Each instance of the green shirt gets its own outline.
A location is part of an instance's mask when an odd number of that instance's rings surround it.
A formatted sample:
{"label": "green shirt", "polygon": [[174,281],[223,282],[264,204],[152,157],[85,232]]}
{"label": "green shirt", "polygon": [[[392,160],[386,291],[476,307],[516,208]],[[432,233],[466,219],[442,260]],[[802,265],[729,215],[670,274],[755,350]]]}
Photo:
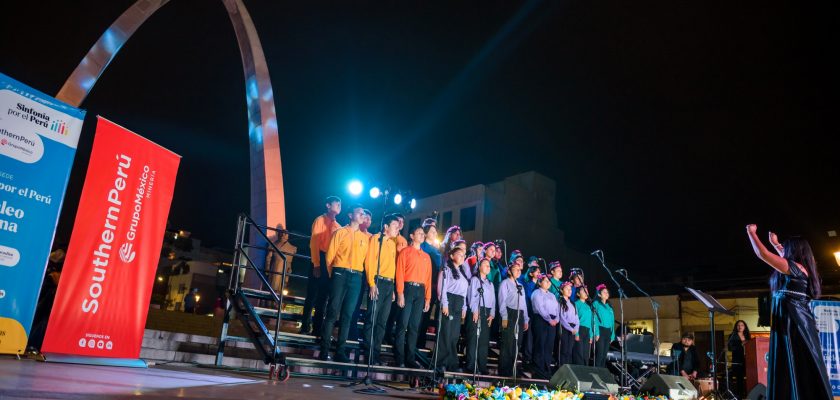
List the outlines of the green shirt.
{"label": "green shirt", "polygon": [[487,280],[491,282],[497,288],[501,281],[501,274],[499,264],[495,260],[491,260],[490,265],[490,271],[487,276]]}
{"label": "green shirt", "polygon": [[553,278],[550,278],[551,285],[549,289],[550,292],[554,294],[557,299],[559,300],[562,296],[560,289],[564,281],[557,279]]}
{"label": "green shirt", "polygon": [[[607,302],[606,304],[601,301],[594,301],[595,318],[594,325],[599,328],[606,328],[610,330],[611,334],[611,341],[615,340],[615,323],[614,312],[611,306]],[[598,332],[596,332],[596,336],[598,336]]]}
{"label": "green shirt", "polygon": [[[589,329],[590,334],[590,338],[594,338],[595,333],[594,330],[594,322],[593,313],[591,308],[589,304],[579,299],[574,303],[580,322],[580,327],[585,327]],[[580,330],[579,329],[575,335],[577,337],[581,336],[580,335]]]}

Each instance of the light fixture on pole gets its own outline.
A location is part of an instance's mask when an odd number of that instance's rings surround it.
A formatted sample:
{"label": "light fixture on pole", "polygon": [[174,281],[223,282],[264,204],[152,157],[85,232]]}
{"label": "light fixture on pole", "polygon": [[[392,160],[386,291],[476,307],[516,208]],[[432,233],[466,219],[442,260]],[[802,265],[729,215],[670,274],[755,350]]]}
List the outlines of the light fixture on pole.
{"label": "light fixture on pole", "polygon": [[376,199],[382,194],[381,190],[377,187],[374,187],[370,189],[369,194],[372,199]]}
{"label": "light fixture on pole", "polygon": [[362,193],[363,189],[363,184],[358,180],[353,180],[349,182],[348,187],[348,191],[349,191],[351,195],[356,196],[360,195]]}
{"label": "light fixture on pole", "polygon": [[402,203],[403,198],[401,194],[400,193],[396,193],[394,196],[393,201],[394,199],[394,204],[399,205]]}

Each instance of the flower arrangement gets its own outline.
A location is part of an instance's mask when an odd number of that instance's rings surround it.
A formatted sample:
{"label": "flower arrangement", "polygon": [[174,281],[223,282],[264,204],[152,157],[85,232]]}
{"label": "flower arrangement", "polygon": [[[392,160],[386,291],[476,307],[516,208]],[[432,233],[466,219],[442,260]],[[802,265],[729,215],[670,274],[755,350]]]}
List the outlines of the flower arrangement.
{"label": "flower arrangement", "polygon": [[[517,386],[511,387],[506,386],[502,387],[491,386],[487,388],[478,387],[474,386],[467,382],[457,384],[450,384],[445,386],[441,392],[442,399],[447,400],[583,400],[584,393],[576,392],[563,389],[551,390],[538,389],[535,385],[525,389]],[[610,396],[610,400],[668,400],[667,396],[640,395],[636,396],[630,395],[621,395],[617,396]]]}

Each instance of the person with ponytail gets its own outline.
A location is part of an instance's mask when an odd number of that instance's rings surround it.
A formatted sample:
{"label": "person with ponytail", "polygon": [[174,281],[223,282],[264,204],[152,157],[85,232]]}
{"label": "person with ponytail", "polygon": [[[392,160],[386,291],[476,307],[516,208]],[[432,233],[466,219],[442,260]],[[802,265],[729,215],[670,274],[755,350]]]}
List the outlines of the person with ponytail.
{"label": "person with ponytail", "polygon": [[791,237],[782,244],[773,232],[769,232],[769,240],[776,252],[775,254],[767,249],[758,237],[756,224],[749,224],[746,228],[751,245],[757,257],[774,269],[769,283],[772,291],[771,316],[771,331],[768,357],[767,386],[768,400],[781,399],[802,399],[827,400],[832,399],[832,392],[823,356],[815,319],[809,306],[810,301],[819,297],[821,293],[821,285],[814,256],[808,241],[800,237]]}
{"label": "person with ponytail", "polygon": [[457,348],[462,322],[466,316],[467,305],[465,299],[468,290],[469,282],[467,273],[465,272],[464,263],[465,254],[460,247],[454,247],[449,250],[445,266],[439,273],[437,290],[439,295],[441,310],[440,333],[437,338],[439,342],[437,348],[439,353],[437,357],[438,368],[442,368],[448,371],[457,371],[459,363]]}
{"label": "person with ponytail", "polygon": [[[467,372],[479,372],[484,375],[488,374],[487,361],[490,333],[490,327],[496,313],[496,297],[493,284],[488,278],[491,268],[491,261],[488,257],[478,262],[477,273],[471,278],[468,295],[469,314],[466,323],[467,340],[466,359]],[[480,334],[477,332],[480,325]]]}
{"label": "person with ponytail", "polygon": [[596,288],[596,298],[593,304],[594,317],[595,353],[595,358],[594,367],[605,367],[607,355],[610,343],[615,339],[615,320],[613,308],[608,302],[609,296],[609,291],[605,284],[599,284]]}
{"label": "person with ponytail", "polygon": [[568,280],[561,285],[561,298],[559,299],[560,311],[560,324],[562,327],[561,332],[559,365],[572,364],[575,339],[575,336],[578,332],[580,322],[574,305],[571,299],[572,287],[573,284]]}

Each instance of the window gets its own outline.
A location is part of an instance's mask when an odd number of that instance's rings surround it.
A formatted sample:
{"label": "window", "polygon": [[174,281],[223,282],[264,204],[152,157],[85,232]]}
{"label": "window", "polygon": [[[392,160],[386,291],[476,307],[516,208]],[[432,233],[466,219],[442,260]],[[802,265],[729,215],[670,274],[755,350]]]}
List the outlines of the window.
{"label": "window", "polygon": [[452,226],[452,215],[453,217],[452,211],[447,211],[443,213],[442,224],[441,230],[443,230],[447,229]]}
{"label": "window", "polygon": [[460,209],[460,226],[463,232],[472,231],[476,229],[476,206],[464,208]]}

